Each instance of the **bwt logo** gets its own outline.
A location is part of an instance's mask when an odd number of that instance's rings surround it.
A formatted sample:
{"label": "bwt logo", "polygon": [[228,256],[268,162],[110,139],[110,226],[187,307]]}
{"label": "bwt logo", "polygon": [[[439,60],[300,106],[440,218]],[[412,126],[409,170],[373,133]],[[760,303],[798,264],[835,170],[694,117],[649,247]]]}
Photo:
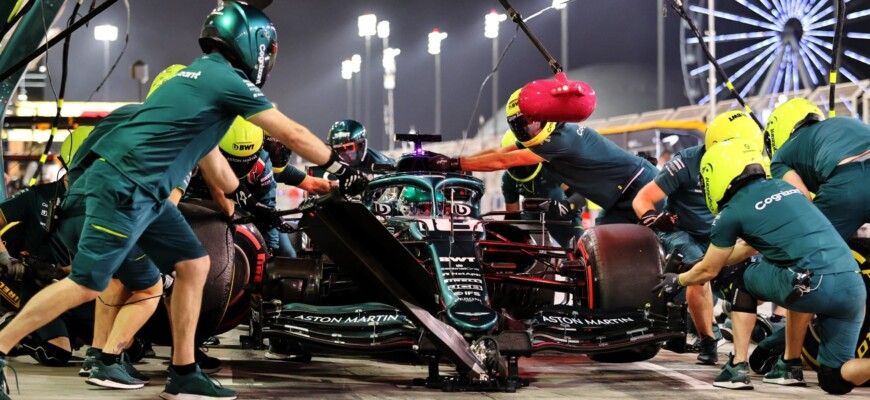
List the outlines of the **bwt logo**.
{"label": "bwt logo", "polygon": [[253,150],[255,146],[254,144],[240,144],[234,143],[233,145],[233,149],[235,150],[248,151]]}

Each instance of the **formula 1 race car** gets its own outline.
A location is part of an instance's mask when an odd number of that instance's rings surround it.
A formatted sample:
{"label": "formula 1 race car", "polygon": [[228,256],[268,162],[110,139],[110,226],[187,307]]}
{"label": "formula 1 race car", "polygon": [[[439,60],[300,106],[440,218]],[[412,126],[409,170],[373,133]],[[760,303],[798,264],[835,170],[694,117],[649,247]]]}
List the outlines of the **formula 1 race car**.
{"label": "formula 1 race car", "polygon": [[[461,378],[478,365],[491,379],[489,390],[515,390],[520,384],[516,360],[541,350],[554,350],[588,354],[597,361],[621,362],[645,360],[655,356],[664,342],[677,351],[685,342],[684,308],[662,301],[649,292],[662,270],[662,253],[653,231],[638,225],[603,226],[589,230],[573,250],[549,245],[545,234],[547,221],[515,221],[479,213],[484,184],[470,175],[430,172],[424,167],[432,153],[422,150],[420,141],[437,139],[427,135],[414,135],[417,150],[398,159],[395,170],[373,180],[360,202],[350,202],[333,195],[303,204],[298,229],[311,239],[311,247],[299,250],[299,258],[275,258],[266,264],[262,277],[253,273],[251,335],[243,339],[248,346],[261,347],[264,338],[289,340],[308,350],[338,350],[377,353],[398,350],[413,350],[429,359],[430,373],[425,384],[456,391],[475,380],[477,389],[484,390],[479,380]],[[448,380],[438,376],[438,361],[443,356],[455,361],[462,377]],[[545,211],[546,204],[534,204],[526,207]],[[453,331],[439,338],[432,331]],[[554,305],[557,292],[564,300]]]}

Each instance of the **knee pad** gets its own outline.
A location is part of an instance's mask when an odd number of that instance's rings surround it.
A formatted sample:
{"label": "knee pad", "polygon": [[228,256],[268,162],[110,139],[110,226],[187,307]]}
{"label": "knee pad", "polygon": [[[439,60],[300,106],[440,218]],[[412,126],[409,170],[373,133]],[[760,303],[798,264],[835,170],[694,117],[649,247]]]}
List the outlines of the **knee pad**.
{"label": "knee pad", "polygon": [[855,386],[855,385],[843,378],[841,374],[840,368],[833,368],[823,365],[821,365],[818,372],[818,378],[820,386],[823,390],[830,394],[840,395],[850,393]]}
{"label": "knee pad", "polygon": [[28,354],[42,365],[56,367],[65,366],[71,357],[71,352],[57,346],[48,342],[42,342],[40,343],[21,343],[22,346]]}
{"label": "knee pad", "polygon": [[730,294],[729,299],[731,306],[731,310],[739,312],[751,313],[755,314],[757,310],[757,299],[746,291],[741,288],[735,288]]}

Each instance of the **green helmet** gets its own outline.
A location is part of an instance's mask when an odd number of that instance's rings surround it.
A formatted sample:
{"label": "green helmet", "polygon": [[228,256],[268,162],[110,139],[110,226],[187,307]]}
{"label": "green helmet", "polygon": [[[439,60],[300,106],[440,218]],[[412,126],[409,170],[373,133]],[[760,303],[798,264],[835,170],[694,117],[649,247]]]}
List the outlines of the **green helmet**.
{"label": "green helmet", "polygon": [[58,156],[62,164],[68,169],[74,160],[75,154],[82,143],[94,129],[94,126],[79,126],[72,131],[65,139],[62,143]]}
{"label": "green helmet", "polygon": [[367,152],[367,139],[365,126],[355,120],[347,119],[335,122],[328,133],[327,144],[332,147],[341,160],[354,167],[358,167],[361,163]]}
{"label": "green helmet", "polygon": [[[410,216],[432,216],[436,210],[433,207],[431,193],[427,190],[422,189],[412,186],[408,186],[403,189],[397,202],[399,210],[403,215]],[[435,201],[442,205],[444,204],[444,196],[440,191],[435,194]]]}
{"label": "green helmet", "polygon": [[257,87],[262,87],[266,80],[275,62],[277,54],[277,33],[270,19],[261,11],[244,3],[227,1],[209,14],[203,26],[199,41],[201,49],[207,53],[215,49],[221,52],[234,67],[240,69]]}

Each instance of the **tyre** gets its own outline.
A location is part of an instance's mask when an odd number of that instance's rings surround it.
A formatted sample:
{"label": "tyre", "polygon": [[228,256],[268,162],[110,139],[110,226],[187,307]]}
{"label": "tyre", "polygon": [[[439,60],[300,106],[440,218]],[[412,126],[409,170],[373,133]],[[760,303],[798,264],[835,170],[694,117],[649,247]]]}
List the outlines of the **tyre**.
{"label": "tyre", "polygon": [[[213,334],[223,318],[232,295],[235,271],[234,258],[233,233],[223,221],[211,209],[191,204],[181,203],[177,206],[208,253],[210,260],[210,268],[203,292],[201,308],[195,335],[196,343],[200,343]],[[172,343],[166,307],[158,307],[158,309],[142,329],[143,337],[156,344],[168,345]],[[171,301],[171,293],[167,300]]]}
{"label": "tyre", "polygon": [[[662,270],[662,251],[658,240],[653,231],[641,225],[623,224],[614,224],[595,227],[585,232],[580,241],[588,256],[587,268],[591,269],[589,275],[593,281],[587,283],[588,290],[587,307],[595,309],[605,309],[625,307],[643,308],[646,303],[657,304],[650,290],[659,282],[658,276]],[[647,360],[655,356],[660,348],[660,344],[654,343],[609,353],[589,354],[590,359],[600,362],[623,363]]]}
{"label": "tyre", "polygon": [[[853,250],[853,254],[860,267],[862,277],[866,287],[868,295],[866,307],[870,307],[870,239],[866,238],[853,238],[848,241],[849,246]],[[820,337],[814,323],[809,328],[804,343],[802,351],[802,356],[814,370],[818,369],[819,363],[816,357],[819,349]],[[870,313],[865,313],[865,318],[862,327],[860,331],[855,353],[856,358],[870,358]],[[864,386],[870,385],[868,381]]]}

